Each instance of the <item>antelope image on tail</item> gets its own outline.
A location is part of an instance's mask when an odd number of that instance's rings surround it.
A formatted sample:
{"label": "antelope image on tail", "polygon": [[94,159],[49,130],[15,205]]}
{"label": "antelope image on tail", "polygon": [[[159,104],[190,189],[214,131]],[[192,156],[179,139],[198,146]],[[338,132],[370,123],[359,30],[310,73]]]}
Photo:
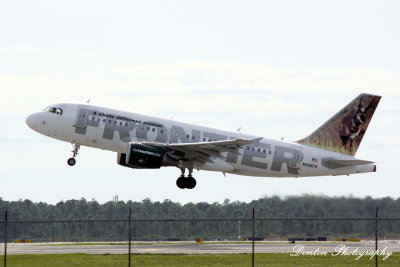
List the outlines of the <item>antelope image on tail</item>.
{"label": "antelope image on tail", "polygon": [[361,96],[359,103],[352,112],[351,109],[349,113],[346,117],[344,117],[340,125],[339,129],[340,133],[340,137],[345,147],[348,143],[350,148],[353,146],[353,142],[359,135],[362,129],[363,124],[367,123],[367,111],[370,109],[374,102],[374,99],[371,95]]}
{"label": "antelope image on tail", "polygon": [[361,142],[381,98],[380,96],[368,94],[361,94],[346,106],[308,137],[298,141],[299,143],[330,150],[354,156]]}

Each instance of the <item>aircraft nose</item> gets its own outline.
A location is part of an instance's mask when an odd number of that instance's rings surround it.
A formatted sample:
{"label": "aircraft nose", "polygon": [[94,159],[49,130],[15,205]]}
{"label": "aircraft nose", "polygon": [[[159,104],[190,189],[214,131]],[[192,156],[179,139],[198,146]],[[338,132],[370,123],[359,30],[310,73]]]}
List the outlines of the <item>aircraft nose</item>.
{"label": "aircraft nose", "polygon": [[37,122],[37,114],[35,113],[30,115],[26,118],[26,123],[30,128],[34,130]]}

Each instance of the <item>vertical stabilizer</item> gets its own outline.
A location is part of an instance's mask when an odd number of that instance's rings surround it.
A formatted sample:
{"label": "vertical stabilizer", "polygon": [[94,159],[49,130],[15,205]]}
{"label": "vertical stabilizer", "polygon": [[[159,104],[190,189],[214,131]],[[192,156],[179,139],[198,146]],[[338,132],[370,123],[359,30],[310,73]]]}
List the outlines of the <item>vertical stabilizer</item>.
{"label": "vertical stabilizer", "polygon": [[298,143],[311,146],[333,151],[354,156],[355,155],[364,135],[381,98],[381,96],[366,94],[361,94],[351,102],[326,122],[309,136],[301,140],[297,141]]}

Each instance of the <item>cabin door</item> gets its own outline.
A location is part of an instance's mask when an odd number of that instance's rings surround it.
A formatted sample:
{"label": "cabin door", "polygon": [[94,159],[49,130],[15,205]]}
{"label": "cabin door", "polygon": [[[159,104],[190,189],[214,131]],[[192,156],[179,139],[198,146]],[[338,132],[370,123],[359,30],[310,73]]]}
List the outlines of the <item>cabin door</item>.
{"label": "cabin door", "polygon": [[78,128],[86,128],[87,125],[88,109],[84,107],[80,106],[78,106],[77,114],[76,119],[75,127]]}

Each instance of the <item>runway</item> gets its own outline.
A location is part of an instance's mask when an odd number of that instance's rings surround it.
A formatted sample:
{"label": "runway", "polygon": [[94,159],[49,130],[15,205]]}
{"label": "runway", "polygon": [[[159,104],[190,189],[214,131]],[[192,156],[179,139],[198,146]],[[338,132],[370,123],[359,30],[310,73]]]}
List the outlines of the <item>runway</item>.
{"label": "runway", "polygon": [[[202,243],[190,242],[175,242],[145,243],[142,242],[138,243],[132,243],[130,251],[134,254],[227,254],[252,253],[252,246],[251,242],[206,242]],[[16,244],[12,243],[7,245],[7,255],[37,254],[71,254],[75,253],[96,254],[128,254],[128,246],[127,242],[113,243],[59,243],[42,243]],[[305,253],[322,252],[332,253],[345,248],[349,251],[375,251],[375,243],[372,241],[364,241],[355,243],[345,242],[299,242],[295,244],[290,244],[283,242],[255,242],[255,253],[294,253],[300,250]],[[380,241],[378,247],[379,250],[395,252],[400,252],[400,241]],[[0,244],[0,253],[4,252],[4,244]]]}

